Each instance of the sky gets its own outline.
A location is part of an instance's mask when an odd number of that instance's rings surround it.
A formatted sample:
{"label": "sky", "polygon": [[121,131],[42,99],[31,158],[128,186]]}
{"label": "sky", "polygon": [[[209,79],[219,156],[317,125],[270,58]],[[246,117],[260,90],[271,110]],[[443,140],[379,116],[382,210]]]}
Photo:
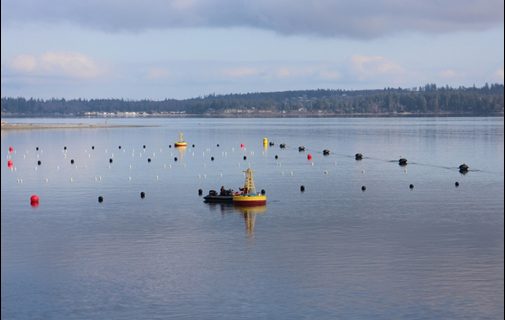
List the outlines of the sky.
{"label": "sky", "polygon": [[155,0],[143,1],[121,0],[1,0],[1,97],[66,98],[178,99],[218,94],[314,89],[381,89],[387,87],[413,88],[431,83],[456,87],[504,82],[504,0],[271,0]]}

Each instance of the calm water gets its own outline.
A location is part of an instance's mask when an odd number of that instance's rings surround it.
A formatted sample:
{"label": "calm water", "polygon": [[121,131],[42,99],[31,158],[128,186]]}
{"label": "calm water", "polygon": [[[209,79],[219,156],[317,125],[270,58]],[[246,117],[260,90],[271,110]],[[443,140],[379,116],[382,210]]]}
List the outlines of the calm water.
{"label": "calm water", "polygon": [[[1,319],[443,319],[503,319],[504,315],[504,118],[395,118],[391,119],[109,119],[108,123],[151,124],[158,127],[99,129],[43,130],[2,132],[1,191]],[[256,187],[267,191],[268,206],[247,210],[203,203],[197,189],[219,189],[221,185],[237,190],[243,183],[243,169],[254,168]],[[180,130],[191,145],[185,151],[170,149]],[[48,119],[44,122],[104,122],[98,119]],[[31,194],[40,195],[40,205],[32,209],[29,199]],[[466,162],[472,171],[462,176],[456,167]],[[276,144],[263,150],[263,136]],[[410,164],[401,168],[396,161],[403,156]],[[356,152],[364,153],[363,161],[353,159]],[[14,170],[8,170],[7,160],[14,161]],[[330,156],[323,156],[322,149],[331,149]],[[305,145],[307,152],[298,152],[299,145]],[[8,146],[16,148],[14,153],[8,154]]]}

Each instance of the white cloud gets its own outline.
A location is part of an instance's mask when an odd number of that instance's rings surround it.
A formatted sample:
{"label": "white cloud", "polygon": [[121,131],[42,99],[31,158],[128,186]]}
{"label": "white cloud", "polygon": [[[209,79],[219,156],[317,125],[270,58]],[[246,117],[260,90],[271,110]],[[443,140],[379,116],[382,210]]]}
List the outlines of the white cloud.
{"label": "white cloud", "polygon": [[163,68],[155,67],[151,67],[153,68],[149,68],[147,72],[145,77],[150,80],[163,79],[167,78],[170,76],[170,72],[167,69]]}
{"label": "white cloud", "polygon": [[499,81],[504,82],[504,69],[503,67],[499,69],[495,72],[495,76],[498,80]]}
{"label": "white cloud", "polygon": [[39,56],[36,56],[25,54],[18,55],[13,58],[8,65],[11,70],[23,74],[34,74],[44,76],[62,76],[77,79],[91,79],[96,78],[104,73],[104,69],[97,64],[93,59],[83,54],[74,52],[47,52]]}
{"label": "white cloud", "polygon": [[459,77],[460,75],[458,72],[453,69],[446,69],[439,72],[439,76],[444,79],[454,79]]}
{"label": "white cloud", "polygon": [[21,54],[13,58],[10,63],[10,67],[15,70],[18,71],[26,73],[32,72],[36,68],[37,64],[36,60],[34,56],[25,54]]}
{"label": "white cloud", "polygon": [[249,67],[238,67],[234,68],[224,69],[222,73],[226,76],[233,78],[242,78],[256,76],[260,74],[261,70],[257,68]]}
{"label": "white cloud", "polygon": [[363,80],[380,76],[398,76],[404,73],[404,69],[398,64],[384,57],[380,56],[355,55],[351,57],[351,65],[353,70],[358,78],[358,79]]}

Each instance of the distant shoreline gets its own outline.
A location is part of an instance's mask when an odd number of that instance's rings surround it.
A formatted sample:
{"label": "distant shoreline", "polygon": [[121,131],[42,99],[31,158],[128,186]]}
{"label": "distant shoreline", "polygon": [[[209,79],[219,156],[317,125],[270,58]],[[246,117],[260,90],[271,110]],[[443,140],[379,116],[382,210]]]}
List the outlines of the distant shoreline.
{"label": "distant shoreline", "polygon": [[20,130],[43,129],[81,129],[112,128],[137,127],[155,127],[155,125],[132,125],[110,124],[92,124],[80,123],[72,124],[66,123],[58,124],[54,124],[49,123],[45,124],[39,123],[9,123],[1,122],[1,130]]}

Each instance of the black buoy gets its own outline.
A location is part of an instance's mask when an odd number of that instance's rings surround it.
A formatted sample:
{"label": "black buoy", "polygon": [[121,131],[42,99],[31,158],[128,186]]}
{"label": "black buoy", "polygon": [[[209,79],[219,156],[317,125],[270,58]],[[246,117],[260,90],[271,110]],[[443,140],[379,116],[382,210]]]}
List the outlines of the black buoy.
{"label": "black buoy", "polygon": [[192,144],[193,149],[195,146],[195,144]]}
{"label": "black buoy", "polygon": [[305,151],[305,147],[303,146],[299,146],[298,151],[300,152]]}
{"label": "black buoy", "polygon": [[459,187],[459,182],[456,181],[455,184],[456,187]]}
{"label": "black buoy", "polygon": [[274,146],[274,142],[269,142],[269,146]]}
{"label": "black buoy", "polygon": [[212,155],[211,160],[212,161],[214,161],[214,157]]}
{"label": "black buoy", "polygon": [[174,157],[174,161],[177,161],[179,159],[176,157]]}
{"label": "black buoy", "polygon": [[278,155],[275,155],[275,159],[278,159]]}
{"label": "black buoy", "polygon": [[111,157],[109,160],[109,163],[112,163],[113,161],[113,159]]}
{"label": "black buoy", "polygon": [[399,165],[402,166],[406,166],[407,164],[407,159],[403,158],[400,158],[399,161]]}
{"label": "black buoy", "polygon": [[361,188],[362,191],[365,191],[366,190],[366,186],[363,185]]}
{"label": "black buoy", "polygon": [[263,195],[267,194],[266,193],[266,192],[263,188],[261,191],[262,196]]}
{"label": "black buoy", "polygon": [[413,189],[414,187],[413,183],[412,185],[411,183],[409,186],[410,189]]}
{"label": "black buoy", "polygon": [[220,147],[219,143],[218,145],[217,143],[217,147]]}
{"label": "black buoy", "polygon": [[140,192],[140,196],[142,199],[145,198],[145,192]]}
{"label": "black buoy", "polygon": [[93,150],[96,148],[93,146],[90,148]]}
{"label": "black buoy", "polygon": [[41,161],[39,161],[41,160],[37,161],[37,163],[40,167],[41,164]]}
{"label": "black buoy", "polygon": [[147,161],[150,162],[151,162],[151,158],[148,158]]}
{"label": "black buoy", "polygon": [[198,194],[201,195],[203,194],[203,190],[202,189],[198,189]]}
{"label": "black buoy", "polygon": [[74,160],[72,158],[70,162],[72,163],[70,164],[74,164]]}
{"label": "black buoy", "polygon": [[279,145],[281,149],[283,149],[287,146],[285,144],[281,144]]}
{"label": "black buoy", "polygon": [[123,148],[119,145],[118,148],[119,149]]}
{"label": "black buoy", "polygon": [[64,146],[64,150],[67,150],[67,148],[68,147]]}
{"label": "black buoy", "polygon": [[303,192],[305,191],[305,189],[304,185],[301,185],[300,187],[300,191]]}
{"label": "black buoy", "polygon": [[98,197],[98,202],[101,203],[103,202],[103,197],[101,196]]}
{"label": "black buoy", "polygon": [[170,146],[169,144],[169,148],[172,148],[171,144]]}
{"label": "black buoy", "polygon": [[143,149],[146,149],[146,145],[143,145]]}
{"label": "black buoy", "polygon": [[460,173],[464,173],[468,172],[469,168],[469,166],[464,163],[460,165],[459,168]]}
{"label": "black buoy", "polygon": [[328,155],[330,154],[330,150],[326,149],[323,150],[323,155],[327,156]]}
{"label": "black buoy", "polygon": [[40,150],[39,149],[39,147],[36,147],[36,151]]}
{"label": "black buoy", "polygon": [[361,153],[356,153],[355,156],[355,160],[362,160],[363,156]]}
{"label": "black buoy", "polygon": [[246,160],[248,158],[245,156],[243,156],[243,160]]}

